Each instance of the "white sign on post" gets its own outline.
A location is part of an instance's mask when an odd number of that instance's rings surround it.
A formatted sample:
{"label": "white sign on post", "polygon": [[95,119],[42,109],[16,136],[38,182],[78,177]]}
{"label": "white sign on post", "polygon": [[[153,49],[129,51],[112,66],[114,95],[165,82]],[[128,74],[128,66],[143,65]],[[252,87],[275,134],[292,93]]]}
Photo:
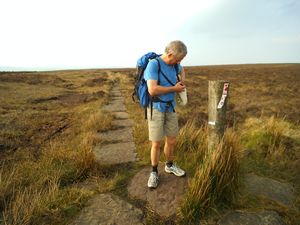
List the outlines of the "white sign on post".
{"label": "white sign on post", "polygon": [[222,96],[218,104],[217,109],[221,109],[224,105],[227,95],[229,86],[229,83],[224,83],[223,91]]}

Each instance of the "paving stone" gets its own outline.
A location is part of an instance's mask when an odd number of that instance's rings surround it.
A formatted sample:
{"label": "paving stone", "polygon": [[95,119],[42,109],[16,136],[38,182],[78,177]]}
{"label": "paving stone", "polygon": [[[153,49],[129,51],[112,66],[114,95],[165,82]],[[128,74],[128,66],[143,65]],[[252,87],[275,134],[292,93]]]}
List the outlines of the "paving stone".
{"label": "paving stone", "polygon": [[187,184],[188,180],[187,177],[177,177],[172,174],[168,174],[164,172],[164,163],[159,163],[158,172],[159,170],[159,186],[155,189],[150,189],[147,187],[147,183],[151,170],[151,166],[143,169],[135,175],[128,186],[128,192],[130,197],[147,201],[153,210],[157,213],[162,216],[168,217],[176,215],[176,210],[185,193],[187,190]]}
{"label": "paving stone", "polygon": [[119,141],[117,142],[126,142],[133,141],[132,128],[130,127],[126,127],[124,128],[120,128],[116,130],[110,130],[106,132],[100,133],[99,132],[100,139],[109,142]]}
{"label": "paving stone", "polygon": [[96,161],[100,164],[104,165],[108,165],[124,163],[132,162],[136,161],[136,156],[135,149],[136,151],[135,144],[132,142],[123,142],[121,143],[108,144],[101,146],[95,146],[94,150]]}
{"label": "paving stone", "polygon": [[258,176],[254,174],[248,174],[245,178],[245,191],[257,196],[262,196],[270,199],[284,205],[288,206],[292,206],[294,199],[295,199],[293,187],[289,184],[280,182],[273,179]]}
{"label": "paving stone", "polygon": [[110,95],[115,97],[119,97],[123,95],[122,94],[120,91],[110,91]]}
{"label": "paving stone", "polygon": [[112,121],[112,125],[116,127],[133,127],[134,123],[131,119],[127,119],[123,120],[116,120]]}
{"label": "paving stone", "polygon": [[114,112],[112,113],[115,118],[118,119],[128,119],[129,118],[129,114],[126,112]]}
{"label": "paving stone", "polygon": [[112,101],[117,100],[124,102],[124,97],[120,96],[115,96],[111,97],[111,99]]}
{"label": "paving stone", "polygon": [[125,112],[126,110],[124,103],[118,102],[112,102],[107,105],[104,105],[102,108],[103,111],[114,112]]}
{"label": "paving stone", "polygon": [[114,92],[116,93],[111,93],[111,97],[113,98],[114,97],[122,97],[121,93],[120,93]]}
{"label": "paving stone", "polygon": [[112,91],[120,91],[120,86],[118,84],[116,87],[115,85],[112,89]]}
{"label": "paving stone", "polygon": [[218,225],[285,225],[285,224],[282,218],[277,213],[273,211],[253,212],[245,212],[235,211],[229,213],[222,218],[218,223]]}
{"label": "paving stone", "polygon": [[110,104],[117,104],[124,105],[124,101],[122,100],[111,100]]}
{"label": "paving stone", "polygon": [[142,225],[143,215],[142,211],[136,208],[132,205],[121,199],[117,196],[112,194],[101,194],[96,196],[92,199],[88,201],[87,206],[82,210],[78,216],[70,225],[94,225],[92,224],[99,225]]}

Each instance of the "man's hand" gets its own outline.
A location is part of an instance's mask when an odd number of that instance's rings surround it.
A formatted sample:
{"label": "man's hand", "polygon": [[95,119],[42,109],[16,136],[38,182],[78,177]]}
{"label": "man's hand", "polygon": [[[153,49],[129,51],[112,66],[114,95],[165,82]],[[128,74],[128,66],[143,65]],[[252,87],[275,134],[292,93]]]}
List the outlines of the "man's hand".
{"label": "man's hand", "polygon": [[176,84],[174,87],[175,92],[179,93],[180,92],[184,91],[186,87],[181,81],[177,83]]}

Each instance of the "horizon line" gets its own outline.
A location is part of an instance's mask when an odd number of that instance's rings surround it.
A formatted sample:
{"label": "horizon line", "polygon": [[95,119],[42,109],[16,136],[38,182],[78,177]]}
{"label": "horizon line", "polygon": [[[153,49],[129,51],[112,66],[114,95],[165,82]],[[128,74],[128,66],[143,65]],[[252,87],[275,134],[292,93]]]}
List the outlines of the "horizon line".
{"label": "horizon line", "polygon": [[[105,70],[126,69],[134,69],[137,67],[100,67],[71,67],[73,66],[67,67],[24,67],[4,66],[0,66],[0,72],[44,72],[57,71],[78,70]],[[232,63],[216,64],[212,64],[192,65],[187,65],[183,67],[194,67],[215,66],[221,66],[240,65],[258,65],[279,64],[300,64],[300,62],[282,62],[278,63],[278,62],[274,63],[270,63],[266,62],[267,63]]]}

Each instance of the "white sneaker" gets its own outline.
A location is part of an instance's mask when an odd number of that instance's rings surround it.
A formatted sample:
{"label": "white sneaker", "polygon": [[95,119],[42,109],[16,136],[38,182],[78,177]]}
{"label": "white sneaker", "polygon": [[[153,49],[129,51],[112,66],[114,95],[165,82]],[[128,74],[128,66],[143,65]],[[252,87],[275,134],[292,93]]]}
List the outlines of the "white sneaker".
{"label": "white sneaker", "polygon": [[165,167],[165,172],[169,173],[173,173],[175,175],[179,177],[184,176],[186,174],[185,171],[180,168],[175,165],[177,164],[172,163],[174,164],[170,167],[169,168],[166,164]]}
{"label": "white sneaker", "polygon": [[158,186],[159,180],[158,174],[156,172],[152,172],[151,171],[150,176],[148,180],[148,187],[151,188],[156,188]]}

